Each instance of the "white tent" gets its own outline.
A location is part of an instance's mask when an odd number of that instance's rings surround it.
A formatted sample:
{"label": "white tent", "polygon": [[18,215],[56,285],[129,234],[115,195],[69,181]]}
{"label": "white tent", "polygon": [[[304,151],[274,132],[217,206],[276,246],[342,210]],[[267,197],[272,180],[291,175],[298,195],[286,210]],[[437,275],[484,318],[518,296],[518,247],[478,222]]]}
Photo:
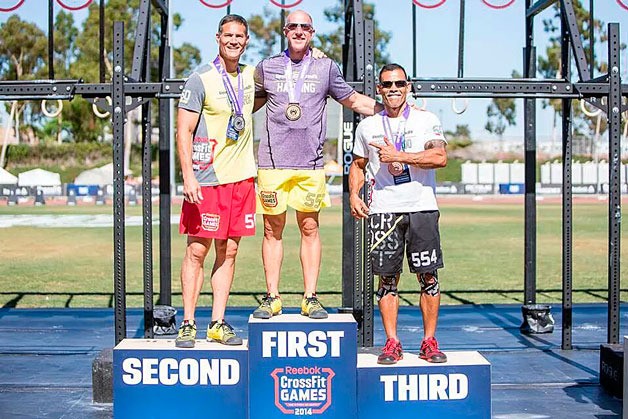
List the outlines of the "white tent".
{"label": "white tent", "polygon": [[3,185],[12,185],[17,184],[18,180],[18,178],[2,168],[0,168],[0,184]]}
{"label": "white tent", "polygon": [[100,167],[83,171],[74,179],[74,184],[79,185],[109,185],[113,184],[113,165],[114,164],[110,163]]}
{"label": "white tent", "polygon": [[32,169],[32,170],[18,174],[18,184],[20,187],[25,186],[61,186],[60,174],[52,172],[47,171],[42,169]]}

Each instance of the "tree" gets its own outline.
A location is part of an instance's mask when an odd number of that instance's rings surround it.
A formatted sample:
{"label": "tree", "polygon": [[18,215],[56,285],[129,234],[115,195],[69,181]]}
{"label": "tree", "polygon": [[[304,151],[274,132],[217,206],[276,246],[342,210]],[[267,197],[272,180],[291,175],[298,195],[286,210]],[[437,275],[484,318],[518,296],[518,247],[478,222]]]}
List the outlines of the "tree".
{"label": "tree", "polygon": [[[344,8],[343,3],[341,0],[337,5],[323,10],[327,20],[337,24],[336,31],[326,34],[317,35],[318,47],[337,62],[342,62],[342,46],[344,42]],[[374,41],[375,63],[376,68],[380,68],[390,61],[386,51],[391,38],[391,33],[381,30],[378,22],[375,18],[375,5],[371,3],[363,2],[363,14],[365,19],[373,20],[374,24]]]}
{"label": "tree", "polygon": [[[47,56],[47,38],[43,31],[33,24],[22,20],[16,15],[12,15],[4,24],[0,24],[0,78],[4,80],[31,80],[45,77],[46,69],[45,57]],[[20,131],[20,119],[25,127],[31,125],[33,113],[39,114],[31,101],[20,101],[17,106],[14,114],[16,138],[21,138]],[[11,105],[8,101],[5,105],[8,110]]]}
{"label": "tree", "polygon": [[488,119],[484,128],[489,132],[497,135],[501,141],[504,133],[507,127],[516,125],[516,107],[515,100],[511,98],[494,98],[487,108],[487,115]]}

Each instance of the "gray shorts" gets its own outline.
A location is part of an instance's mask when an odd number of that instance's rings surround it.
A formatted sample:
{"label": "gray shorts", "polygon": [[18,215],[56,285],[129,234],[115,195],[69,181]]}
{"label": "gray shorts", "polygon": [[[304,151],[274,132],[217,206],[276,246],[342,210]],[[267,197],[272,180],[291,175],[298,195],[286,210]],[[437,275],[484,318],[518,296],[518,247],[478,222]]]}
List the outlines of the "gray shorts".
{"label": "gray shorts", "polygon": [[421,273],[432,272],[444,267],[442,253],[438,223],[440,215],[439,211],[424,211],[426,212],[403,213],[386,213],[369,215],[369,227],[372,269],[375,275],[395,275],[402,272],[404,249],[408,260],[409,270],[413,273]]}

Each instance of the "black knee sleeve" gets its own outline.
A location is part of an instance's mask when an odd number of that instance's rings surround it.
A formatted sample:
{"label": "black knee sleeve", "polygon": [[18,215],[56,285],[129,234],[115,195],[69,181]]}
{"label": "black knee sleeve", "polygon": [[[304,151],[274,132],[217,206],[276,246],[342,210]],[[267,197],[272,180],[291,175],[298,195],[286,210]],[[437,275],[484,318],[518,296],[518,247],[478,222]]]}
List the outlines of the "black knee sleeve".
{"label": "black knee sleeve", "polygon": [[397,289],[398,280],[396,275],[391,275],[387,276],[380,276],[380,285],[378,289],[375,294],[378,301],[386,295],[390,294],[394,295],[398,295],[398,287]]}
{"label": "black knee sleeve", "polygon": [[436,296],[440,294],[440,290],[438,278],[437,271],[432,271],[434,272],[422,273],[419,274],[419,280],[421,287],[421,291],[431,296]]}

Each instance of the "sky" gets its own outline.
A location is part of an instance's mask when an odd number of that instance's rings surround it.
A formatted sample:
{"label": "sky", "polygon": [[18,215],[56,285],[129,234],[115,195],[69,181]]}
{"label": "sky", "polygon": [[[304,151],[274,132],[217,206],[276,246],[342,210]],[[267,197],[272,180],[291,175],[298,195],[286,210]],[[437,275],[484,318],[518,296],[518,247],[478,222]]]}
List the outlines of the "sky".
{"label": "sky", "polygon": [[[458,48],[460,0],[445,0],[442,5],[432,8],[417,7],[417,27],[416,40],[417,74],[413,74],[412,27],[413,0],[368,0],[375,5],[375,17],[382,30],[390,32],[391,38],[388,49],[389,60],[403,65],[411,77],[454,78],[458,72]],[[514,69],[522,73],[525,16],[525,0],[514,0],[513,5],[500,9],[489,8],[484,2],[497,6],[508,4],[511,0],[465,0],[464,76],[472,78],[510,78]],[[228,0],[170,0],[170,8],[183,16],[183,26],[172,34],[172,44],[176,46],[188,42],[199,48],[204,62],[212,61],[217,52],[215,34],[219,20],[227,11],[227,6],[212,9],[203,4],[218,5],[225,4]],[[466,111],[459,115],[452,111],[452,99],[429,99],[426,104],[427,108],[441,118],[445,130],[455,130],[456,125],[469,125],[474,140],[496,139],[484,130],[486,109],[491,99],[470,99]],[[603,21],[606,25],[611,22],[619,23],[622,42],[628,44],[628,0],[594,0],[595,18]],[[316,32],[325,33],[335,30],[335,24],[325,21],[323,10],[336,4],[341,0],[283,0],[285,4],[299,3],[292,9],[304,9],[312,15]],[[30,21],[47,31],[47,9],[45,0],[24,0],[22,6],[14,12],[6,13],[0,12],[0,24],[13,13],[17,13],[24,19]],[[281,9],[272,2],[281,4],[281,0],[232,0],[229,6],[231,12],[247,17],[264,12],[264,8],[279,15]],[[553,132],[553,113],[543,109],[539,102],[537,134],[540,141],[549,140]],[[549,7],[535,18],[535,41],[538,55],[544,53],[547,38],[543,30],[543,20],[552,18],[553,12]],[[523,137],[523,100],[517,100],[517,125],[507,129],[504,139],[515,139]],[[621,51],[621,72],[624,80],[628,79],[628,52]],[[597,43],[595,49],[598,58],[606,61],[607,43]],[[21,0],[0,0],[0,10],[18,4]],[[84,4],[89,0],[57,0],[71,7]],[[75,20],[81,22],[88,15],[84,9],[75,12]],[[427,6],[434,6],[444,0],[415,0]],[[55,13],[62,9],[59,3],[55,3]],[[587,9],[590,0],[583,0]],[[463,104],[458,100],[458,108]]]}

